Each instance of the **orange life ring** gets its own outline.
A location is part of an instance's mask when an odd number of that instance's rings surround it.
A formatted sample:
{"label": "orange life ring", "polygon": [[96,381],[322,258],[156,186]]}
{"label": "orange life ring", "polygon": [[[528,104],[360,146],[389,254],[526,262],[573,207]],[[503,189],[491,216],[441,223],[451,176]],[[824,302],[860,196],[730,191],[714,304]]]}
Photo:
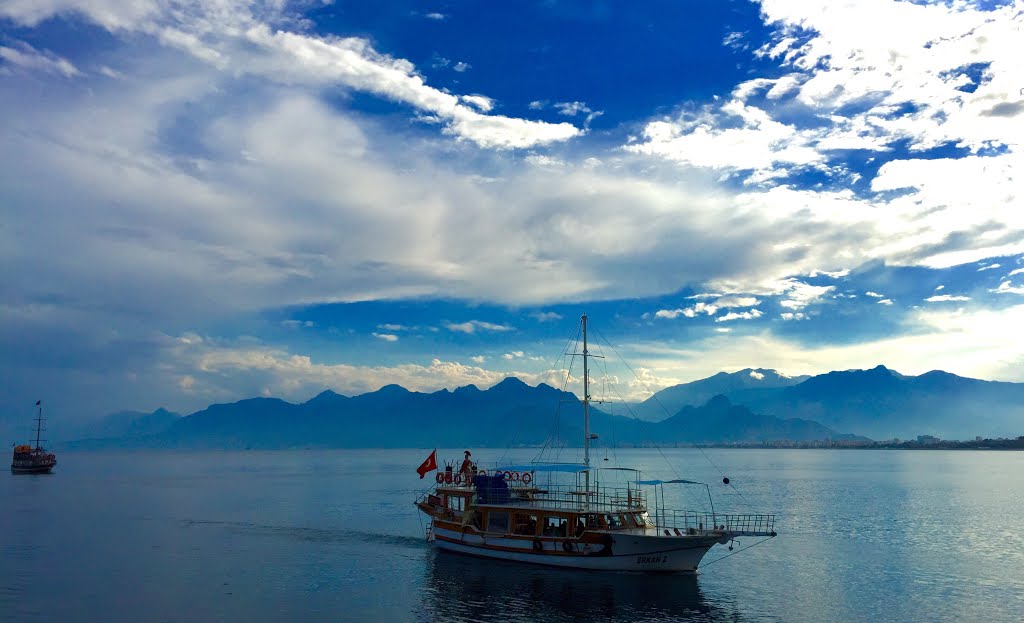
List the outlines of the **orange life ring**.
{"label": "orange life ring", "polygon": [[532,475],[528,472],[522,474],[522,482],[525,484],[530,484],[532,480]]}
{"label": "orange life ring", "polygon": [[453,479],[455,484],[461,484],[463,477],[461,471],[460,473],[456,474]]}
{"label": "orange life ring", "polygon": [[521,477],[519,472],[512,472],[511,475],[511,480],[516,482],[520,481]]}
{"label": "orange life ring", "polygon": [[441,471],[436,474],[436,482],[441,485],[444,481],[444,475]]}
{"label": "orange life ring", "polygon": [[446,471],[444,475],[444,481],[446,484],[450,484],[452,482],[453,476],[452,472],[448,471]]}

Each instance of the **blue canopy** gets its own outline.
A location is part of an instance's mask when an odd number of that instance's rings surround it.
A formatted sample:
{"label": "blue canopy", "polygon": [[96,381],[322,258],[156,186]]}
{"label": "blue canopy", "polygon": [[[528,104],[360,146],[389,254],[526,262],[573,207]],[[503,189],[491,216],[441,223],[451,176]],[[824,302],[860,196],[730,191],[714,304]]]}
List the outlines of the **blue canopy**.
{"label": "blue canopy", "polygon": [[636,484],[643,485],[649,485],[672,484],[677,483],[684,484],[688,484],[705,485],[706,483],[699,482],[681,479],[675,479],[671,480],[649,480],[637,481]]}
{"label": "blue canopy", "polygon": [[540,472],[555,472],[578,473],[588,470],[585,465],[579,464],[551,463],[551,464],[510,465],[496,468],[496,471]]}

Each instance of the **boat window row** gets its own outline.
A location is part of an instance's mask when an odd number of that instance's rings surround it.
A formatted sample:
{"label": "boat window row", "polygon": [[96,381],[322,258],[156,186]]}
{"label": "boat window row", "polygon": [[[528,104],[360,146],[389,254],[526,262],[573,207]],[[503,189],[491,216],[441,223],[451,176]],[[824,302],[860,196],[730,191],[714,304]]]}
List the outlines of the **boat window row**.
{"label": "boat window row", "polygon": [[578,536],[589,529],[625,529],[653,527],[654,523],[647,513],[623,513],[611,514],[591,513],[575,515],[551,515],[491,510],[486,512],[487,518],[487,532],[522,535],[564,537]]}

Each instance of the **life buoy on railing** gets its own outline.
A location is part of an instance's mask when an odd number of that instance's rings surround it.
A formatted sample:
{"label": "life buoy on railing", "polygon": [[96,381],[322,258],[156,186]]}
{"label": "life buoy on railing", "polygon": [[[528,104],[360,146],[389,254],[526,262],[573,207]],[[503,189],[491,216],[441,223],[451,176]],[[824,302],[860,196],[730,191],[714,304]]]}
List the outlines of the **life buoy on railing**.
{"label": "life buoy on railing", "polygon": [[444,473],[440,472],[439,471],[436,475],[436,482],[441,485],[444,481]]}
{"label": "life buoy on railing", "polygon": [[448,484],[452,483],[453,477],[453,476],[452,472],[448,471],[446,471],[444,475],[444,481],[447,485]]}
{"label": "life buoy on railing", "polygon": [[528,472],[522,474],[522,482],[525,484],[530,484],[532,480],[532,475]]}
{"label": "life buoy on railing", "polygon": [[463,477],[462,473],[459,473],[454,476],[453,480],[455,484],[461,484],[463,479]]}
{"label": "life buoy on railing", "polygon": [[540,539],[535,537],[533,541],[533,550],[537,552],[539,552],[543,551],[543,545]]}
{"label": "life buoy on railing", "polygon": [[519,482],[521,478],[521,476],[519,472],[511,472],[511,480],[515,482]]}

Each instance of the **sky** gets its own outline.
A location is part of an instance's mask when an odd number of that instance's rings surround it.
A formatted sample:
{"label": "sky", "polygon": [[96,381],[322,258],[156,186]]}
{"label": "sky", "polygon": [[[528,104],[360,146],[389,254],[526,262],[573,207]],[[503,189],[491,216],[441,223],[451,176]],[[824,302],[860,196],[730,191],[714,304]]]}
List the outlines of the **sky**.
{"label": "sky", "polygon": [[265,395],[301,402],[328,388],[351,396],[394,383],[419,391],[493,384],[512,374],[532,384],[581,378],[562,355],[584,312],[617,397],[637,401],[653,390],[727,371],[763,367],[794,375],[885,365],[907,375],[938,369],[976,378],[1024,382],[1024,181],[1024,64],[1020,64],[1024,0],[964,2],[745,0],[690,2],[355,2],[340,0],[0,0],[0,405],[6,418],[28,418],[38,398],[63,418],[86,418],[125,409],[195,411],[211,403]]}

